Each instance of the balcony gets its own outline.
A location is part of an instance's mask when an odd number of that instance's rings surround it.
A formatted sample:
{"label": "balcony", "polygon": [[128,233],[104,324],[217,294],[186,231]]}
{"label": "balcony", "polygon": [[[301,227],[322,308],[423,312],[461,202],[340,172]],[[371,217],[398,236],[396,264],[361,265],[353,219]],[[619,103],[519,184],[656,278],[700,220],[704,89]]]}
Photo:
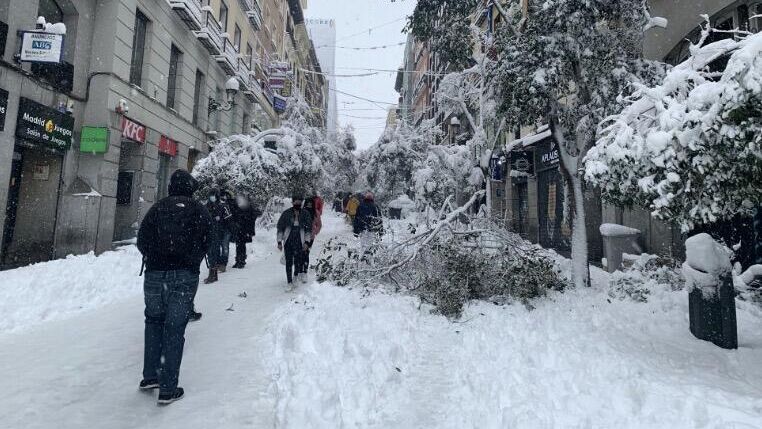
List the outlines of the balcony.
{"label": "balcony", "polygon": [[256,78],[256,72],[252,70],[249,62],[242,59],[239,59],[238,71],[236,76],[241,84],[241,89],[244,95],[249,101],[254,102],[258,99],[258,95],[262,92],[261,86]]}
{"label": "balcony", "polygon": [[193,32],[196,37],[213,56],[217,56],[223,53],[225,39],[223,39],[221,27],[219,23],[214,17],[209,6],[205,6],[201,9],[204,16],[200,30]]}
{"label": "balcony", "polygon": [[199,31],[202,27],[203,18],[202,5],[200,0],[167,0],[167,2],[173,11],[175,11],[188,28],[193,31]]}
{"label": "balcony", "polygon": [[256,32],[262,29],[263,19],[261,8],[259,4],[259,0],[251,0],[252,6],[250,10],[246,11],[246,13],[250,23]]}
{"label": "balcony", "polygon": [[239,56],[238,52],[231,42],[229,41],[227,37],[223,37],[223,47],[220,53],[212,56],[223,69],[227,75],[232,76],[237,74],[239,62]]}

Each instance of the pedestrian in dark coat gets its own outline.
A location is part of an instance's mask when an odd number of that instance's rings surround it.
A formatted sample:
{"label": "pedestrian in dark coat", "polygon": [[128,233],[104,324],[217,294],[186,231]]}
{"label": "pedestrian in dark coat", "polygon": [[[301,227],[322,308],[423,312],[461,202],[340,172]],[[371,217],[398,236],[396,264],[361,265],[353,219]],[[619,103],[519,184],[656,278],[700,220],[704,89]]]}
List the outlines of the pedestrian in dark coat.
{"label": "pedestrian in dark coat", "polygon": [[304,266],[304,252],[308,250],[312,239],[312,227],[313,221],[308,211],[302,208],[304,197],[295,194],[292,198],[292,207],[284,211],[280,217],[277,224],[277,231],[278,249],[285,252],[285,256],[287,281],[290,286],[293,283],[294,277],[302,279],[302,282],[306,282],[306,276],[299,276]]}
{"label": "pedestrian in dark coat", "polygon": [[221,193],[218,189],[214,188],[209,191],[206,206],[212,218],[213,226],[212,239],[210,243],[207,256],[209,268],[209,275],[204,281],[205,285],[218,281],[218,272],[224,272],[227,261],[227,256],[229,252],[229,245],[231,234],[233,228],[232,219],[232,213],[229,206],[221,197]]}
{"label": "pedestrian in dark coat", "polygon": [[354,234],[360,237],[361,246],[363,255],[367,255],[376,239],[383,233],[383,225],[381,213],[375,203],[373,194],[369,192],[364,195],[363,200],[357,209],[356,215],[354,219],[353,228]]}
{"label": "pedestrian in dark coat", "polygon": [[142,255],[146,270],[144,284],[145,316],[145,338],[143,379],[139,386],[141,390],[159,389],[159,405],[166,405],[183,397],[184,390],[177,386],[184,345],[184,331],[193,311],[193,302],[199,283],[200,265],[209,246],[212,225],[212,221],[206,208],[191,197],[198,188],[196,180],[185,170],[177,170],[171,177],[167,197],[159,201],[148,211],[139,228],[137,246]]}
{"label": "pedestrian in dark coat", "polygon": [[243,195],[236,196],[236,204],[234,204],[232,209],[233,215],[233,221],[235,233],[234,238],[236,246],[236,261],[232,268],[240,269],[245,267],[247,255],[246,248],[246,244],[252,242],[253,238],[256,234],[256,219],[261,216],[262,212],[254,208],[247,197]]}

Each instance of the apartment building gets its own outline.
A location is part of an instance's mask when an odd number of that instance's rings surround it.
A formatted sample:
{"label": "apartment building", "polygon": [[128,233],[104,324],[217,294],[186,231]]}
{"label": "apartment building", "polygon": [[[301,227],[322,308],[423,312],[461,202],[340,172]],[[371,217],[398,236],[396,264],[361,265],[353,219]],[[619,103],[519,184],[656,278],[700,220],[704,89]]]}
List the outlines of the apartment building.
{"label": "apartment building", "polygon": [[[0,269],[92,251],[99,253],[112,248],[113,241],[132,239],[143,216],[154,202],[166,195],[168,177],[175,168],[192,169],[196,161],[210,152],[209,142],[224,136],[279,125],[270,83],[270,61],[285,56],[286,1],[271,0],[0,0],[0,223],[3,232],[0,253]],[[50,38],[54,56],[34,57],[35,51],[26,43],[40,37]],[[62,23],[47,29],[39,16],[47,23]]]}

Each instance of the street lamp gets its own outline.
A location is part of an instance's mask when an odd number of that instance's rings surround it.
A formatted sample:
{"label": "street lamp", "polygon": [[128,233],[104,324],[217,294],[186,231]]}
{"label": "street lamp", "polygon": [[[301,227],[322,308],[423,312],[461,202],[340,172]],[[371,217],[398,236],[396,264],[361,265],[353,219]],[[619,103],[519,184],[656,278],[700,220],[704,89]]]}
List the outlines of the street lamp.
{"label": "street lamp", "polygon": [[236,105],[235,98],[240,89],[240,85],[237,79],[233,77],[228,80],[225,84],[226,96],[226,100],[222,103],[210,97],[209,96],[208,115],[216,111],[229,111]]}

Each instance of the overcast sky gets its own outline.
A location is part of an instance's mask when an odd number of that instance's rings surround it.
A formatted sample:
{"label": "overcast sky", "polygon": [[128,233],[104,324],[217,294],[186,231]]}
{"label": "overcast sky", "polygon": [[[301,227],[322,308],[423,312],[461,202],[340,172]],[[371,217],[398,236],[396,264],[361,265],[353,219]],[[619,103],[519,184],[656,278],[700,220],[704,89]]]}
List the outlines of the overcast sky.
{"label": "overcast sky", "polygon": [[[410,14],[415,6],[416,0],[308,0],[308,6],[305,12],[306,17],[312,19],[336,19],[337,46],[362,48],[385,45],[393,45],[404,42],[406,37],[401,31],[405,24],[405,17]],[[339,126],[344,126],[351,123],[355,126],[359,149],[364,149],[376,142],[384,128],[388,104],[375,104],[338,93]],[[336,48],[336,74],[360,74],[371,72],[357,69],[374,69],[395,70],[403,63],[404,45],[384,49],[360,50]],[[384,72],[373,76],[361,77],[337,77],[337,90],[368,99],[388,103],[397,103],[398,95],[394,89],[396,73]]]}

